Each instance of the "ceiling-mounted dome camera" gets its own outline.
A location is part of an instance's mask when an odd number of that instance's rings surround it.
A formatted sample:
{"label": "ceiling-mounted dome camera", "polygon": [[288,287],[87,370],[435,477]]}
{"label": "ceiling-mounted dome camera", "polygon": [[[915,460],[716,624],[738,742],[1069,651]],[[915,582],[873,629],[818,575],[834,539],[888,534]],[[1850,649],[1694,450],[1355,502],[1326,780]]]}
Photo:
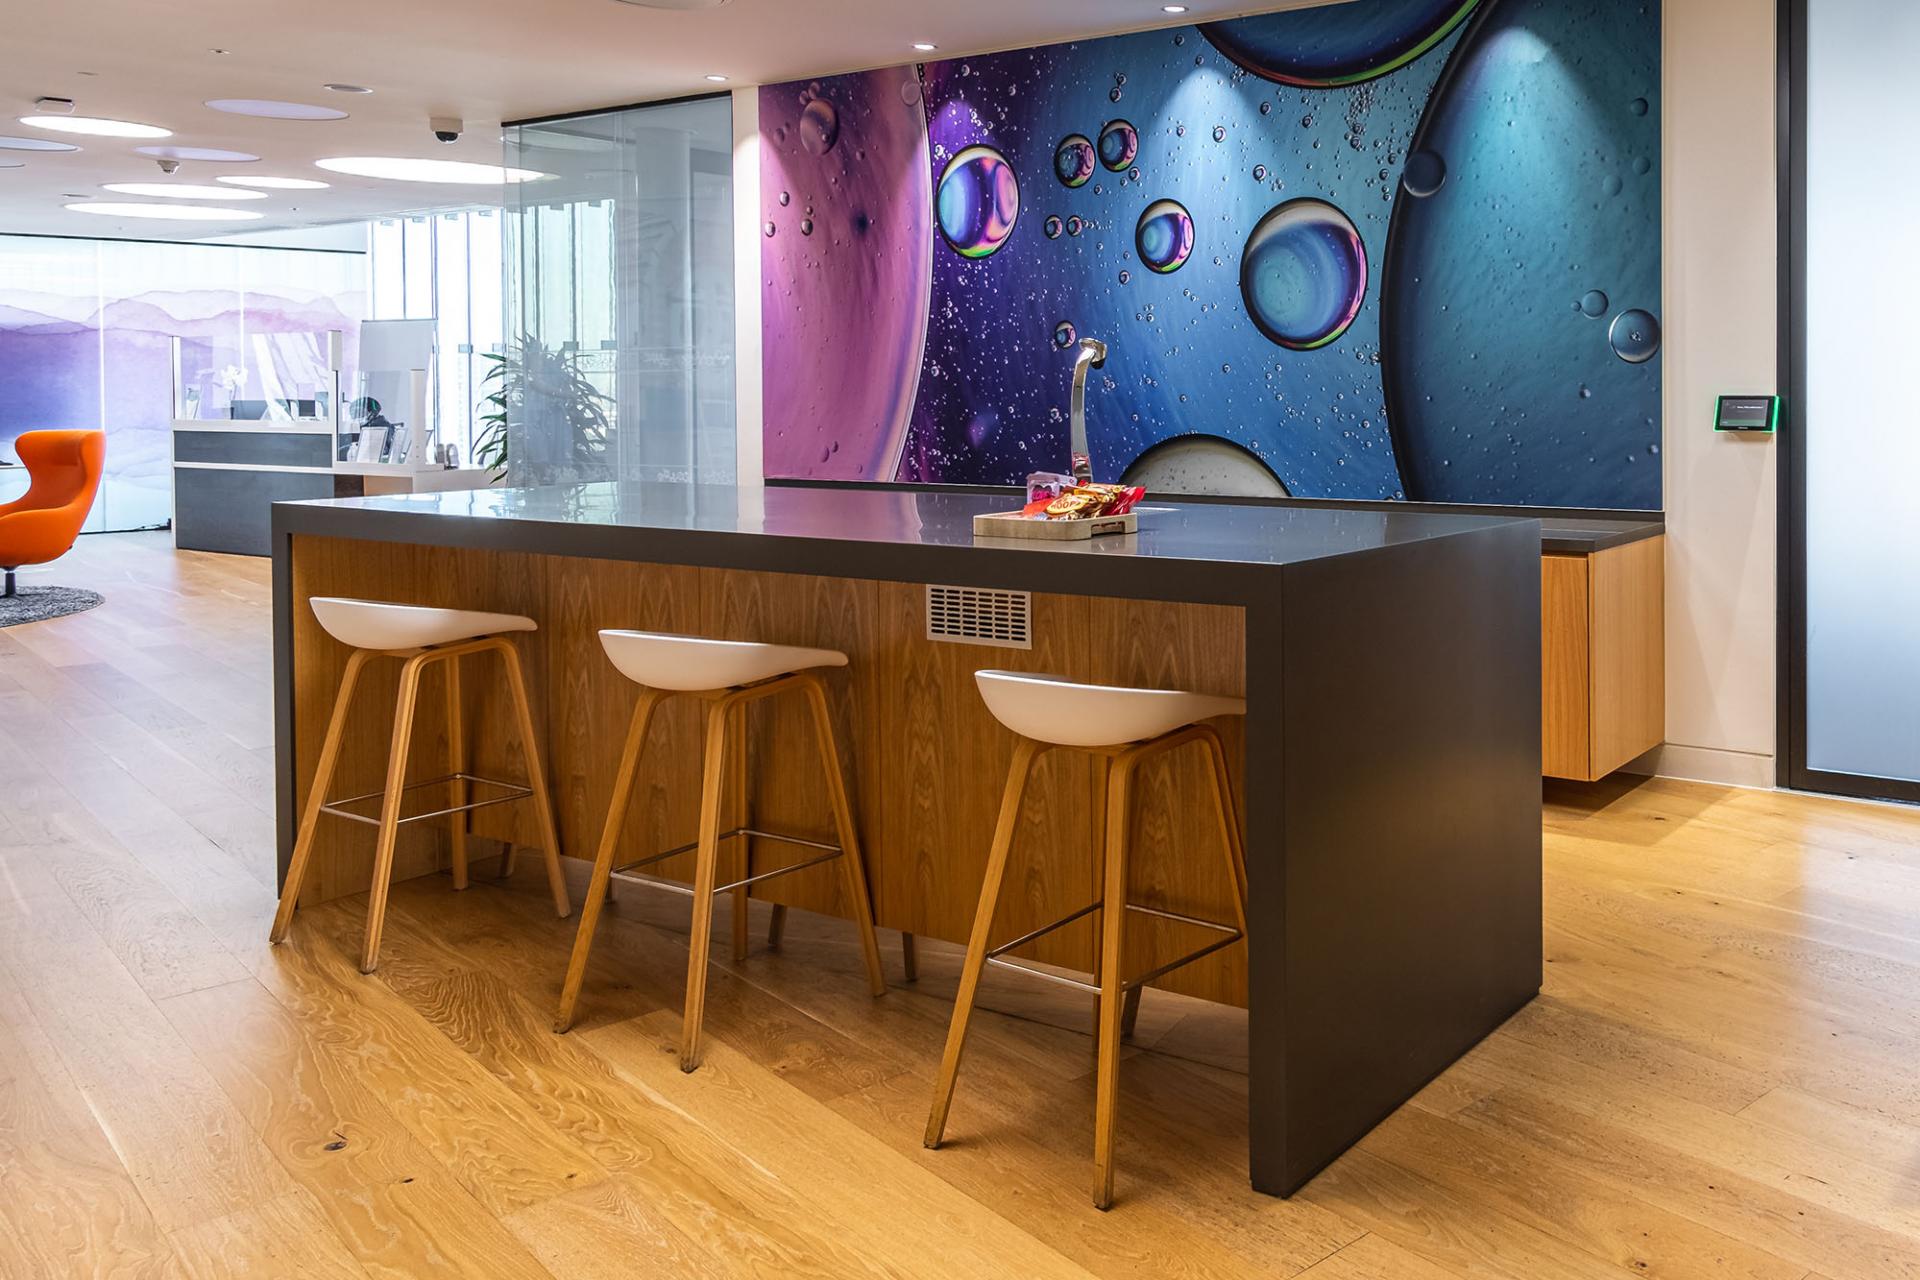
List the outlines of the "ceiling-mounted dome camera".
{"label": "ceiling-mounted dome camera", "polygon": [[180,160],[168,158],[161,158],[155,162],[163,174],[171,176],[177,172],[180,166]]}
{"label": "ceiling-mounted dome camera", "polygon": [[430,121],[430,127],[436,139],[445,144],[457,142],[465,127],[461,119],[453,117],[433,117]]}

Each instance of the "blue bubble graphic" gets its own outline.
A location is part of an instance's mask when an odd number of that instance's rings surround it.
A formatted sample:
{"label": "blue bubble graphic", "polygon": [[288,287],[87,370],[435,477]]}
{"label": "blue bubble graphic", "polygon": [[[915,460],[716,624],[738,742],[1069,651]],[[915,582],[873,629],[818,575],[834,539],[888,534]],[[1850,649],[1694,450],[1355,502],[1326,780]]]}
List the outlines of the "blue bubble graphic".
{"label": "blue bubble graphic", "polygon": [[1624,312],[1615,319],[1609,330],[1609,342],[1616,355],[1629,364],[1640,364],[1651,360],[1660,348],[1661,335],[1658,321],[1648,312],[1636,309]]}
{"label": "blue bubble graphic", "polygon": [[1185,264],[1192,254],[1195,243],[1195,224],[1188,210],[1177,201],[1162,199],[1151,204],[1141,215],[1136,227],[1135,245],[1142,262],[1152,270],[1161,274],[1170,274]]}
{"label": "blue bubble graphic", "polygon": [[1262,217],[1247,240],[1241,263],[1241,290],[1249,316],[1268,339],[1287,349],[1302,351],[1324,347],[1339,338],[1353,322],[1364,301],[1368,283],[1368,260],[1360,234],[1346,214],[1328,202],[1304,197],[1278,205]]}
{"label": "blue bubble graphic", "polygon": [[1077,340],[1077,331],[1074,325],[1069,321],[1061,321],[1055,328],[1053,332],[1053,341],[1057,348],[1064,349],[1072,347]]}
{"label": "blue bubble graphic", "polygon": [[1433,151],[1421,150],[1408,156],[1402,178],[1402,183],[1408,194],[1418,198],[1428,197],[1436,193],[1445,183],[1447,173],[1444,159]]}
{"label": "blue bubble graphic", "polygon": [[1056,239],[1064,232],[1065,224],[1061,217],[1057,215],[1049,215],[1045,220],[1043,225],[1044,233],[1048,239]]}
{"label": "blue bubble graphic", "polygon": [[1465,20],[1479,0],[1376,0],[1369,5],[1314,8],[1203,24],[1200,31],[1225,56],[1246,71],[1273,82],[1304,87],[1331,88],[1368,81],[1407,65],[1433,48]]}
{"label": "blue bubble graphic", "polygon": [[1596,289],[1586,293],[1578,300],[1577,307],[1587,317],[1596,319],[1604,317],[1610,306],[1610,300],[1606,292]]}
{"label": "blue bubble graphic", "polygon": [[939,181],[936,196],[936,216],[943,235],[954,251],[968,258],[985,258],[1006,245],[1018,218],[1020,198],[1017,180],[1005,156],[991,147],[978,145],[964,148],[949,161]]}
{"label": "blue bubble graphic", "polygon": [[1111,171],[1120,172],[1127,170],[1133,163],[1139,151],[1139,135],[1137,129],[1129,121],[1117,119],[1104,126],[1099,139],[1098,148],[1100,161]]}
{"label": "blue bubble graphic", "polygon": [[1094,175],[1096,164],[1096,152],[1092,140],[1081,134],[1070,134],[1059,142],[1054,159],[1055,173],[1062,184],[1072,189],[1082,186]]}

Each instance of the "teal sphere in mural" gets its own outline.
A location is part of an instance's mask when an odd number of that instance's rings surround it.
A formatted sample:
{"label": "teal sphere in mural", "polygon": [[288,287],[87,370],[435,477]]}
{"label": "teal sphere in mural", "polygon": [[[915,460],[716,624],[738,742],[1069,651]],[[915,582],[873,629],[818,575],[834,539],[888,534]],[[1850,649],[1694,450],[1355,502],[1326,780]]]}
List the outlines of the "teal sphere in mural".
{"label": "teal sphere in mural", "polygon": [[1138,154],[1140,142],[1139,133],[1134,125],[1123,119],[1117,119],[1105,125],[1100,136],[1098,147],[1100,161],[1109,171],[1124,172],[1132,165]]}
{"label": "teal sphere in mural", "polygon": [[1176,200],[1162,199],[1151,204],[1141,215],[1136,227],[1135,238],[1136,249],[1143,263],[1156,273],[1167,274],[1176,271],[1190,259],[1195,243],[1195,226],[1189,211]]}
{"label": "teal sphere in mural", "polygon": [[1654,316],[1643,310],[1634,309],[1621,313],[1612,323],[1609,329],[1609,341],[1614,352],[1622,360],[1631,364],[1642,364],[1652,359],[1660,347],[1660,326]]}
{"label": "teal sphere in mural", "polygon": [[1056,149],[1054,160],[1055,173],[1063,185],[1073,189],[1083,186],[1092,178],[1096,168],[1096,153],[1094,143],[1084,135],[1075,133],[1063,138]]}
{"label": "teal sphere in mural", "polygon": [[1013,169],[1001,151],[980,144],[962,149],[949,161],[938,183],[935,213],[943,236],[954,251],[968,258],[985,258],[1005,246],[1017,221],[1021,196]]}
{"label": "teal sphere in mural", "polygon": [[1371,4],[1323,7],[1288,13],[1202,24],[1200,30],[1214,47],[1244,70],[1274,83],[1315,88],[1331,88],[1369,81],[1404,67],[1438,45],[1471,14],[1480,0],[1375,0]]}
{"label": "teal sphere in mural", "polygon": [[1248,238],[1242,256],[1240,286],[1248,314],[1267,339],[1290,350],[1305,351],[1322,347],[1341,337],[1359,313],[1368,285],[1368,262],[1361,235],[1344,212],[1324,200],[1305,198],[1284,202],[1263,216]]}

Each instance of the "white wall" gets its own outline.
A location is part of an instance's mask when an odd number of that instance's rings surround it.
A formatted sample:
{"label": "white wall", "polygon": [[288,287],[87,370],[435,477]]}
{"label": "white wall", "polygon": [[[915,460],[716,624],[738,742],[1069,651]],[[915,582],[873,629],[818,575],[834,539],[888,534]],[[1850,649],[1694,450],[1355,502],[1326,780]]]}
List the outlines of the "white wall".
{"label": "white wall", "polygon": [[733,188],[735,241],[735,262],[737,474],[740,486],[759,485],[763,478],[762,304],[761,284],[760,177],[758,87],[735,89],[732,95],[734,135]]}
{"label": "white wall", "polygon": [[1775,0],[1666,0],[1663,74],[1665,483],[1668,513],[1667,608],[1667,745],[1648,763],[1661,774],[1763,786],[1774,784],[1776,621],[1776,446],[1770,438],[1716,436],[1710,426],[1717,394],[1766,393],[1776,391]]}

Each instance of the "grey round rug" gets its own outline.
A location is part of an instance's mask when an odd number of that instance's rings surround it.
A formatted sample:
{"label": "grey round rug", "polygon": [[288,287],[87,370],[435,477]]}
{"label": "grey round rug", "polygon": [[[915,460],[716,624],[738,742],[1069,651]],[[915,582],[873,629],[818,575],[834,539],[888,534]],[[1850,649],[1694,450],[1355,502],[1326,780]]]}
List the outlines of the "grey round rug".
{"label": "grey round rug", "polygon": [[13,597],[0,597],[0,628],[84,612],[103,604],[103,598],[99,593],[80,589],[54,586],[50,587],[21,587]]}

